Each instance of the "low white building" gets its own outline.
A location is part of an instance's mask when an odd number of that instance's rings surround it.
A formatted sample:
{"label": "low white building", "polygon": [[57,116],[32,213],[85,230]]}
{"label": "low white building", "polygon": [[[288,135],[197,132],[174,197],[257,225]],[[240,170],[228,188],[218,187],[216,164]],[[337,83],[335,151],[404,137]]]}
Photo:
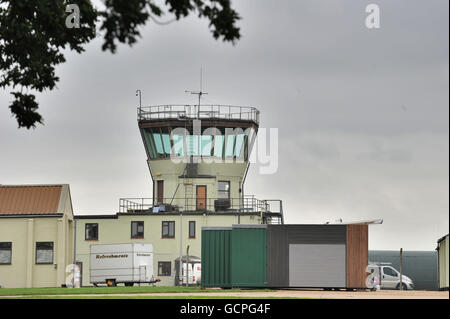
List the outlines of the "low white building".
{"label": "low white building", "polygon": [[0,287],[9,288],[60,287],[65,284],[66,276],[66,267],[74,261],[74,222],[69,185],[0,185]]}

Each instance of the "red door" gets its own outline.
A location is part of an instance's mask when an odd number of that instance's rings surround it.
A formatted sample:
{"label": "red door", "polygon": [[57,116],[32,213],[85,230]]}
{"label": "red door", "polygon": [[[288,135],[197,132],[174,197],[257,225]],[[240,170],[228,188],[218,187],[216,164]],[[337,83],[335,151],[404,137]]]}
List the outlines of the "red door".
{"label": "red door", "polygon": [[206,210],[206,203],[207,199],[206,194],[207,187],[204,185],[200,185],[196,187],[196,210]]}

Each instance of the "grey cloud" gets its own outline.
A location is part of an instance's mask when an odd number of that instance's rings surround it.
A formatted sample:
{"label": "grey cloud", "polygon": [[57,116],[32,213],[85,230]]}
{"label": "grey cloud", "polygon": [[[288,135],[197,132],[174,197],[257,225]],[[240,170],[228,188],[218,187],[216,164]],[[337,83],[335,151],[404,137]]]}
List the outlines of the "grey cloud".
{"label": "grey cloud", "polygon": [[17,129],[8,109],[9,90],[0,91],[0,183],[70,183],[75,212],[79,214],[110,213],[117,211],[119,197],[150,197],[152,190],[145,153],[136,123],[136,88],[143,91],[143,104],[196,103],[195,98],[184,93],[184,89],[197,89],[199,68],[204,68],[205,103],[255,105],[261,110],[261,126],[279,128],[279,169],[275,175],[259,175],[257,165],[252,165],[246,181],[245,191],[260,198],[280,198],[284,200],[286,221],[292,223],[312,222],[319,223],[340,218],[349,220],[384,217],[385,224],[371,228],[370,247],[374,249],[434,249],[435,240],[448,231],[448,129],[449,125],[448,68],[448,0],[378,0],[381,10],[381,29],[370,31],[364,25],[366,1],[342,0],[279,1],[247,0],[233,2],[244,19],[240,22],[244,38],[235,46],[213,41],[205,23],[193,17],[164,27],[151,24],[142,29],[142,38],[132,49],[122,45],[116,55],[100,52],[101,38],[87,46],[83,55],[67,53],[67,62],[56,69],[61,80],[57,90],[38,95],[46,125],[30,132]]}

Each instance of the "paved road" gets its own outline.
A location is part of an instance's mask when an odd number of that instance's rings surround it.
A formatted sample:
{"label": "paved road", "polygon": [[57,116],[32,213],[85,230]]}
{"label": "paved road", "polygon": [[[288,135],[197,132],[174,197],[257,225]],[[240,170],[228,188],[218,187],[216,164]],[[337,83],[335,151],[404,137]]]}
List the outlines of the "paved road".
{"label": "paved road", "polygon": [[93,298],[107,296],[125,296],[129,297],[148,296],[162,297],[167,296],[203,296],[236,297],[245,297],[250,298],[254,297],[261,298],[267,297],[290,298],[339,299],[449,299],[449,292],[435,291],[399,291],[395,290],[371,291],[358,291],[354,292],[342,291],[305,290],[295,290],[287,289],[285,290],[277,290],[265,292],[224,292],[220,291],[216,292],[207,292],[203,293],[199,292],[191,293],[148,293],[126,294],[89,294],[83,295],[79,294],[69,295],[53,295],[49,296],[68,297],[84,296]]}

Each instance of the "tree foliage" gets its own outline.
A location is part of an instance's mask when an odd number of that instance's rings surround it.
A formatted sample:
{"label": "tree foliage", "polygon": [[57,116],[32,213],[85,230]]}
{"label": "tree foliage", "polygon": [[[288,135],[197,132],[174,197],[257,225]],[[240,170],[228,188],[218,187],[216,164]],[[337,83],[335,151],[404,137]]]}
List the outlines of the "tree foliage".
{"label": "tree foliage", "polygon": [[[83,46],[95,38],[97,26],[103,37],[102,50],[116,53],[119,42],[132,46],[140,35],[140,28],[150,20],[156,22],[165,15],[173,15],[176,20],[195,14],[200,18],[209,20],[209,27],[214,38],[233,43],[240,38],[240,30],[236,25],[240,17],[231,6],[230,0],[166,0],[164,4],[157,4],[155,0],[104,0],[104,6],[100,9],[94,7],[89,0],[0,0],[0,87],[6,89],[12,87],[13,100],[9,106],[12,114],[16,117],[19,127],[34,128],[37,123],[43,123],[43,119],[37,111],[39,106],[34,95],[28,91],[40,92],[54,89],[59,79],[55,72],[55,67],[66,61],[62,51],[67,48],[78,53],[84,52]],[[76,4],[80,12],[79,19],[81,24],[76,28],[67,28],[66,19],[70,13],[65,11],[69,4]]]}

